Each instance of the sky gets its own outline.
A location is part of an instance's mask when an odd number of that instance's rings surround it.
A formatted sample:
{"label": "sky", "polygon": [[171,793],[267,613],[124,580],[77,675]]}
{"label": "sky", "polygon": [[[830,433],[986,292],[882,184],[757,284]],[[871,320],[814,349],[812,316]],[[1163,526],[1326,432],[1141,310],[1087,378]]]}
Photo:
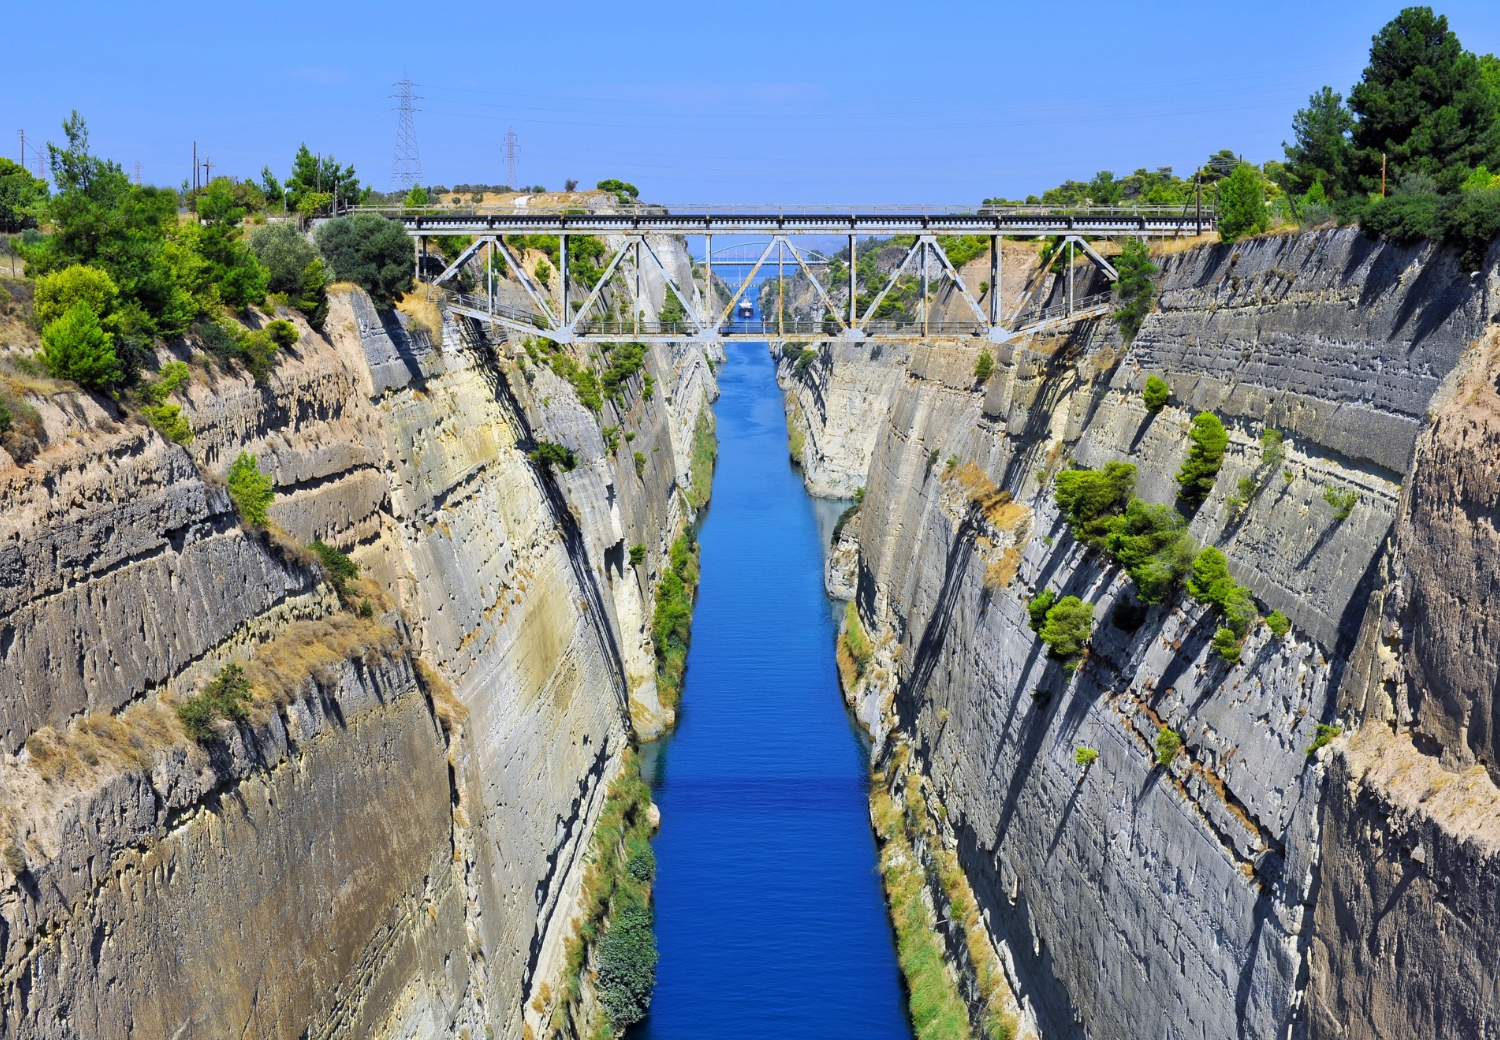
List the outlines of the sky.
{"label": "sky", "polygon": [[[61,139],[60,122],[75,108],[87,119],[93,148],[151,183],[176,186],[190,175],[194,141],[217,173],[256,177],[264,165],[283,177],[300,142],[354,166],[364,183],[391,190],[397,121],[393,84],[407,74],[417,85],[416,128],[424,184],[506,183],[505,134],[513,127],[518,142],[517,183],[559,189],[568,177],[588,186],[610,176],[638,184],[643,198],[664,203],[865,204],[967,204],[988,196],[1025,197],[1070,178],[1170,165],[1185,173],[1222,147],[1257,162],[1280,157],[1294,111],[1325,82],[1346,94],[1365,64],[1371,37],[1402,5],[1390,2],[1120,3],[816,2],[698,3],[499,2],[485,4],[302,3],[10,5],[6,18],[8,38],[51,43],[7,48],[0,107],[9,118],[0,153],[19,159],[22,128],[28,144]],[[1436,5],[1471,51],[1500,53],[1500,2],[1465,0]]]}

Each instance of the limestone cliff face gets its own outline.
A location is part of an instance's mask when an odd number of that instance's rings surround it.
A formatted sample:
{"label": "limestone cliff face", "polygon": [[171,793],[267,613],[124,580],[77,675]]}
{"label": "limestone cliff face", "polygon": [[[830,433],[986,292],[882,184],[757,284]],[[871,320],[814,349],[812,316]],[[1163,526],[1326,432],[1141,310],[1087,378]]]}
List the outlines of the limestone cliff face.
{"label": "limestone cliff face", "polygon": [[1500,331],[1492,327],[1445,382],[1430,425],[1419,437],[1383,595],[1372,602],[1349,689],[1349,713],[1363,725],[1333,756],[1324,826],[1322,884],[1318,900],[1310,1004],[1311,1034],[1318,1037],[1490,1036],[1495,1030],[1500,880],[1500,810],[1494,722],[1497,695],[1495,586],[1500,577],[1500,394]]}
{"label": "limestone cliff face", "polygon": [[[0,964],[0,1036],[521,1036],[524,1004],[559,971],[590,830],[633,723],[660,728],[647,626],[653,577],[685,515],[692,430],[716,389],[700,348],[654,349],[646,362],[658,385],[648,401],[637,375],[612,421],[637,434],[627,449],[608,450],[595,419],[551,371],[525,371],[505,346],[449,321],[439,337],[381,313],[360,293],[334,295],[327,328],[284,351],[267,386],[196,364],[185,407],[197,437],[185,450],[84,394],[33,395],[48,429],[49,447],[25,468],[0,456]],[[258,682],[252,717],[204,746],[187,739],[172,707],[232,661]],[[240,525],[219,475],[245,450],[276,483],[272,534]],[[341,606],[302,545],[319,538],[350,553],[368,578],[374,616],[365,620]],[[580,465],[567,474],[537,468],[525,453],[540,438],[572,446]],[[647,563],[632,569],[627,546],[647,545]],[[637,477],[632,449],[650,460]]]}
{"label": "limestone cliff face", "polygon": [[[897,729],[945,807],[965,866],[1029,1020],[1044,1037],[1281,1037],[1307,1021],[1306,992],[1327,985],[1329,967],[1310,953],[1330,837],[1321,831],[1328,765],[1340,752],[1307,753],[1318,723],[1355,723],[1347,691],[1369,670],[1358,663],[1367,608],[1384,586],[1384,555],[1431,403],[1496,308],[1485,281],[1461,275],[1441,251],[1373,244],[1352,231],[1331,231],[1194,249],[1163,261],[1161,304],[1128,353],[1102,327],[1062,340],[1002,346],[988,386],[972,385],[977,346],[923,345],[901,363],[837,354],[802,373],[827,401],[882,379],[894,387],[862,479],[857,606],[878,646],[871,679],[851,695],[881,737]],[[1235,578],[1293,623],[1283,639],[1259,626],[1232,667],[1208,650],[1217,622],[1184,596],[1115,623],[1114,607],[1130,600],[1128,578],[1073,542],[1052,501],[1050,477],[1070,459],[1092,468],[1117,459],[1138,466],[1137,494],[1149,501],[1172,502],[1191,415],[1207,407],[1223,417],[1232,437],[1215,490],[1192,519],[1191,534],[1224,550]],[[1079,596],[1096,608],[1091,650],[1077,673],[1066,673],[1029,629],[1025,603],[1044,588]],[[1154,372],[1169,379],[1173,402],[1154,417],[1140,402],[1139,387]],[[1155,765],[1153,742],[1163,723],[1182,733],[1186,749],[1166,767]],[[1265,462],[1258,438],[1267,427],[1287,432],[1285,457]],[[1357,496],[1344,520],[1324,496]],[[1244,477],[1255,489],[1243,509],[1230,499]],[[1465,673],[1473,692],[1484,686],[1483,665]],[[1350,842],[1351,887],[1364,853]],[[1074,761],[1079,747],[1099,752],[1086,768]],[[1448,628],[1450,639],[1478,639],[1474,629]],[[1454,533],[1483,540],[1483,523]],[[1495,570],[1479,558],[1475,576]]]}

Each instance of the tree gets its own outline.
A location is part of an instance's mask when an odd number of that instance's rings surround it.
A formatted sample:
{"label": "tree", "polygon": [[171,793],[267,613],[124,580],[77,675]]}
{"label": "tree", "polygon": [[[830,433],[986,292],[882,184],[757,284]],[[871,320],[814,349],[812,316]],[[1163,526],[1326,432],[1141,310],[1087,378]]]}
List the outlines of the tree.
{"label": "tree", "polygon": [[195,201],[200,219],[204,222],[199,232],[199,250],[210,266],[210,277],[217,286],[223,302],[237,308],[264,300],[270,273],[243,240],[240,225],[247,211],[235,197],[234,186],[226,176],[214,179]]}
{"label": "tree", "polygon": [[250,246],[268,272],[268,291],[285,295],[288,303],[302,311],[314,328],[321,328],[327,313],[326,272],[317,248],[288,222],[262,225],[251,234]]}
{"label": "tree", "polygon": [[419,207],[429,205],[432,200],[426,188],[418,184],[411,187],[403,201],[403,205],[410,207]]}
{"label": "tree", "polygon": [[294,157],[293,170],[282,186],[288,207],[294,211],[301,212],[303,202],[311,195],[326,195],[327,199],[319,199],[313,209],[321,209],[336,200],[346,204],[360,197],[360,185],[353,166],[341,167],[332,154],[319,158],[303,142]]}
{"label": "tree", "polygon": [[1348,183],[1351,153],[1350,134],[1354,125],[1353,116],[1344,105],[1342,96],[1327,86],[1310,96],[1308,107],[1298,111],[1293,120],[1294,144],[1282,143],[1286,157],[1284,186],[1289,193],[1301,195],[1321,184],[1323,191],[1341,192]]}
{"label": "tree", "polygon": [[1473,168],[1483,164],[1500,168],[1500,116],[1494,91],[1478,58],[1464,50],[1445,19],[1426,6],[1405,8],[1373,38],[1369,64],[1349,97],[1349,107],[1358,118],[1352,132],[1354,166],[1348,187],[1350,193],[1379,191],[1383,153],[1389,169],[1399,173],[1419,171],[1433,178],[1443,193],[1456,192]]}
{"label": "tree", "polygon": [[102,318],[109,315],[117,302],[119,294],[118,288],[107,272],[98,268],[81,265],[73,265],[55,272],[39,276],[36,281],[34,299],[34,312],[37,322],[44,327],[59,319],[77,303],[82,302],[97,316]]}
{"label": "tree", "polygon": [[132,338],[177,334],[185,330],[192,320],[217,302],[206,264],[197,252],[192,229],[178,226],[176,194],[170,190],[132,185],[117,164],[89,154],[86,122],[75,112],[64,124],[67,146],[48,145],[56,193],[45,203],[45,216],[53,231],[44,241],[25,251],[30,274],[42,275],[81,263],[105,269],[119,288],[121,300],[115,319],[118,331]]}
{"label": "tree", "polygon": [[113,345],[113,336],[101,327],[98,315],[84,301],[78,300],[62,315],[44,328],[42,333],[43,359],[49,374],[57,378],[72,380],[89,389],[102,392],[121,379],[123,370]]}
{"label": "tree", "polygon": [[1132,342],[1154,303],[1154,284],[1151,277],[1160,271],[1150,260],[1149,249],[1142,240],[1133,238],[1127,241],[1115,264],[1119,277],[1114,286],[1117,306],[1113,316],[1127,345]]}
{"label": "tree", "polygon": [[335,279],[353,281],[366,290],[379,307],[390,307],[396,296],[411,290],[413,283],[414,246],[399,223],[372,213],[357,213],[332,220],[320,227],[316,234],[317,245],[323,254]]}
{"label": "tree", "polygon": [[1177,474],[1177,479],[1182,488],[1181,494],[1184,500],[1195,506],[1203,501],[1212,490],[1228,443],[1228,435],[1221,421],[1213,413],[1201,412],[1193,419],[1189,435],[1192,443],[1187,457]]}
{"label": "tree", "polygon": [[255,455],[242,451],[231,464],[226,475],[228,492],[237,511],[245,521],[255,526],[264,527],[268,519],[268,509],[275,497],[274,484],[271,477],[260,473]]}
{"label": "tree", "polygon": [[1263,233],[1269,225],[1269,215],[1266,207],[1264,185],[1258,171],[1249,163],[1238,163],[1231,174],[1218,187],[1218,215],[1221,242],[1232,243],[1244,235]]}
{"label": "tree", "polygon": [[35,224],[37,213],[47,197],[46,182],[34,177],[22,166],[6,158],[0,158],[0,232],[15,233]]}
{"label": "tree", "polygon": [[1092,204],[1098,206],[1112,206],[1119,202],[1124,192],[1124,182],[1116,179],[1112,171],[1105,170],[1097,172],[1087,186],[1087,195]]}
{"label": "tree", "polygon": [[1170,398],[1170,388],[1168,383],[1159,376],[1151,375],[1147,379],[1142,392],[1142,398],[1146,408],[1153,413],[1159,412],[1168,402]]}

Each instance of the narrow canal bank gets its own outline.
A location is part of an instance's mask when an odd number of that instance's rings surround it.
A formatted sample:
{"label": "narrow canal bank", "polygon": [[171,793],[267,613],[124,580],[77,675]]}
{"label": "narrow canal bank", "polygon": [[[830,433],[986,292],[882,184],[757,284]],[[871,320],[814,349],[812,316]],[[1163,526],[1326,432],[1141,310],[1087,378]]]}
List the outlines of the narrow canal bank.
{"label": "narrow canal bank", "polygon": [[629,1033],[633,1040],[801,1037],[907,1040],[911,1035],[868,815],[868,749],[840,696],[834,661],[835,615],[822,584],[828,505],[807,497],[787,457],[784,412],[773,364],[761,345],[732,344],[718,378],[722,395],[716,405],[720,450],[710,509],[699,532],[701,580],[678,726],[670,735],[642,749],[642,769],[663,816],[656,840],[655,927],[660,957],[650,1014]]}

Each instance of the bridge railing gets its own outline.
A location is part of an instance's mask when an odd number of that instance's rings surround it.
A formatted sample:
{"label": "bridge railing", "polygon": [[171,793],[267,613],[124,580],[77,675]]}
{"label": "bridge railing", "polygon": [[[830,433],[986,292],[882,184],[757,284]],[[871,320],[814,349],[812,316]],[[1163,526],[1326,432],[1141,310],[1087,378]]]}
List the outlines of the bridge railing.
{"label": "bridge railing", "polygon": [[[621,213],[660,215],[824,216],[829,215],[888,216],[922,215],[929,216],[1043,216],[1102,217],[1140,216],[1166,218],[1180,218],[1197,215],[1195,204],[1190,203],[1173,205],[1144,204],[1140,205],[1080,206],[1029,204],[982,205],[860,205],[838,204],[820,205],[642,204],[632,207],[596,210],[562,204],[516,206],[381,206],[353,207],[347,212],[367,212],[394,217],[455,217],[505,214],[519,216],[527,214],[566,214],[582,216]],[[1214,207],[1204,204],[1202,214],[1205,224],[1215,219]]]}

